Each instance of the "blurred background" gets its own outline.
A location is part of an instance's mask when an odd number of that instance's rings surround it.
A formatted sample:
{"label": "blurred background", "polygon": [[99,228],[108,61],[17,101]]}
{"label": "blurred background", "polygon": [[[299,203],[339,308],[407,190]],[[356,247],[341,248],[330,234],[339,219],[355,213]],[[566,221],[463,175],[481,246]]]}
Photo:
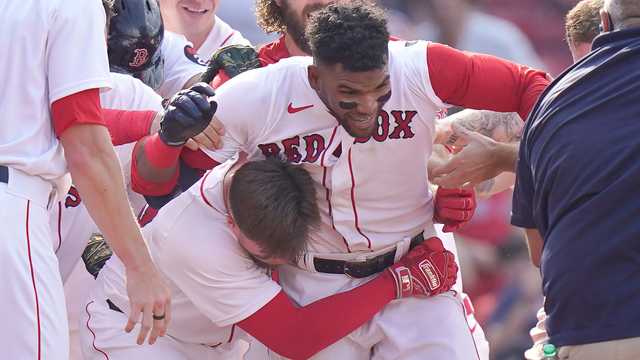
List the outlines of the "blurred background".
{"label": "blurred background", "polygon": [[[380,0],[388,10],[391,33],[405,39],[422,39],[440,42],[464,50],[486,53],[545,70],[555,76],[571,64],[571,57],[564,38],[564,15],[576,4],[576,0]],[[480,201],[473,221],[456,235],[463,274],[464,287],[475,305],[477,319],[482,325],[491,344],[491,359],[496,360],[523,360],[523,353],[531,344],[528,331],[536,323],[535,313],[542,304],[539,271],[529,263],[526,245],[521,231],[510,226],[511,192],[507,192]],[[263,33],[256,25],[253,0],[221,0],[218,15],[255,44],[261,44],[274,38]]]}

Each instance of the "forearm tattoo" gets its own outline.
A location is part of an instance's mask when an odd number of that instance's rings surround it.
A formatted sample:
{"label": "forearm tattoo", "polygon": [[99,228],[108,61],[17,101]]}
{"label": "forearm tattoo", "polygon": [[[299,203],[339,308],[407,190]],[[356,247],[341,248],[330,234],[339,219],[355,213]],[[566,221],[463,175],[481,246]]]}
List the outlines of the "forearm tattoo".
{"label": "forearm tattoo", "polygon": [[517,113],[504,113],[482,110],[470,110],[459,113],[455,121],[471,131],[479,133],[500,142],[519,142],[522,136],[523,122]]}

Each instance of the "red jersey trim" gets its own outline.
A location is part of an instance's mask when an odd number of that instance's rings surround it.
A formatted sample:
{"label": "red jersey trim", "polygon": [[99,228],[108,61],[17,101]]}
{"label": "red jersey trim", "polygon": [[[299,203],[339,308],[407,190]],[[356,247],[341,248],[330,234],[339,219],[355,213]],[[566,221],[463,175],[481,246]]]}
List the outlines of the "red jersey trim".
{"label": "red jersey trim", "polygon": [[351,187],[351,200],[354,216],[354,224],[356,229],[360,235],[364,237],[367,241],[369,250],[371,248],[371,241],[361,230],[359,226],[359,220],[357,210],[355,195],[355,186],[356,188],[355,178],[352,166],[352,155],[351,157],[352,152],[350,147],[348,157],[349,170],[350,172],[352,186]]}
{"label": "red jersey trim", "polygon": [[40,360],[41,358],[41,323],[40,316],[39,301],[32,258],[31,252],[31,248],[29,232],[30,200],[27,200],[26,211],[26,225],[25,223],[26,237],[27,253],[28,257],[30,273],[32,282],[35,300],[35,311],[37,323],[37,344],[38,354],[37,359]]}
{"label": "red jersey trim", "polygon": [[97,347],[95,343],[96,339],[96,335],[94,331],[90,327],[89,323],[91,319],[91,314],[90,314],[88,309],[89,305],[93,304],[94,302],[93,300],[86,305],[85,310],[85,311],[88,316],[86,323],[86,324],[87,329],[91,332],[93,338],[92,341],[92,345],[94,349],[95,350],[101,353],[105,358],[105,359],[109,360],[107,353]]}
{"label": "red jersey trim", "polygon": [[213,208],[212,204],[209,201],[206,197],[204,193],[204,185],[208,177],[211,173],[211,171],[208,171],[204,176],[201,181],[200,188],[200,194],[203,200],[209,207]]}
{"label": "red jersey trim", "polygon": [[224,40],[218,47],[219,47],[219,48],[224,46],[228,41],[235,33],[235,31],[232,31]]}

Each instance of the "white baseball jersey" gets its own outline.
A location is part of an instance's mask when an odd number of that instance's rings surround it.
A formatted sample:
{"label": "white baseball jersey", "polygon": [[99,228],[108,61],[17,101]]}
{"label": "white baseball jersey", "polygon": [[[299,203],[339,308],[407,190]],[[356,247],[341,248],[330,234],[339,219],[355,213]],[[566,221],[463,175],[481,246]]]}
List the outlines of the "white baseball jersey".
{"label": "white baseball jersey", "polygon": [[51,104],[57,100],[84,90],[109,87],[107,54],[104,36],[105,14],[99,1],[73,0],[0,1],[0,77],[0,110],[2,114],[0,124],[0,165],[9,166],[9,179],[0,182],[0,220],[3,225],[0,231],[0,294],[0,307],[5,310],[0,332],[0,345],[4,359],[67,359],[69,355],[67,327],[63,288],[51,242],[49,219],[50,196],[54,183],[60,195],[65,193],[70,183],[62,147],[54,133],[50,111]]}
{"label": "white baseball jersey", "polygon": [[[50,209],[50,224],[52,229],[54,250],[58,258],[60,271],[63,281],[68,277],[78,260],[88,240],[92,233],[98,232],[97,226],[91,218],[76,188],[72,186],[64,199],[60,201]],[[134,77],[122,74],[111,73],[112,89],[101,94],[101,103],[104,108],[131,110],[151,110],[158,111],[162,109],[161,104],[162,99],[150,88]],[[115,147],[123,172],[129,200],[136,214],[147,204],[142,196],[132,191],[130,177],[131,155],[134,143]]]}
{"label": "white baseball jersey", "polygon": [[223,46],[235,44],[250,44],[240,33],[234,30],[220,19],[216,17],[215,25],[201,48],[196,51],[193,47],[193,45],[184,35],[175,33],[169,31],[165,31],[161,49],[164,59],[164,71],[165,75],[164,82],[157,91],[163,98],[168,98],[183,88],[184,86],[192,77],[205,71],[206,67],[206,63],[211,55],[219,48]]}
{"label": "white baseball jersey", "polygon": [[239,31],[235,30],[225,22],[217,16],[215,16],[215,22],[213,27],[203,44],[196,50],[200,58],[207,60],[216,51],[220,48],[229,45],[239,44],[244,45],[251,45],[249,41],[243,37],[243,36]]}
{"label": "white baseball jersey", "polygon": [[[215,346],[232,341],[234,324],[250,316],[269,302],[281,291],[280,286],[269,277],[266,270],[258,267],[239,244],[227,224],[227,212],[223,201],[222,182],[224,175],[235,161],[230,161],[215,168],[189,190],[162,208],[156,218],[143,229],[154,263],[168,280],[172,295],[172,319],[166,335],[185,344]],[[98,284],[103,294],[125,312],[129,311],[123,263],[114,256],[105,266],[98,276]],[[138,347],[132,342],[132,348]]]}
{"label": "white baseball jersey", "polygon": [[[355,260],[361,256],[397,245],[396,258],[407,252],[410,238],[423,231],[426,237],[439,235],[449,250],[456,252],[452,236],[436,232],[433,225],[433,207],[427,174],[427,161],[431,153],[436,118],[442,115],[446,106],[436,95],[430,84],[427,61],[427,42],[403,42],[389,43],[389,68],[391,79],[392,96],[380,112],[378,132],[368,139],[355,139],[349,136],[330,114],[309,83],[307,68],[312,62],[311,58],[297,57],[282,60],[276,64],[241,74],[218,89],[216,96],[219,106],[216,115],[225,125],[224,149],[208,153],[215,161],[223,161],[238,150],[247,151],[250,159],[274,155],[285,156],[290,162],[303,164],[315,181],[322,222],[321,228],[313,234],[308,247],[310,253]],[[314,359],[342,358],[367,355],[374,343],[377,350],[387,349],[389,357],[471,359],[477,357],[477,350],[459,296],[445,300],[439,297],[430,301],[403,299],[395,303],[404,305],[388,307],[367,324],[343,340],[322,351]],[[369,279],[353,279],[346,276],[319,273],[288,265],[279,267],[280,282],[289,296],[302,305],[360,285]],[[403,329],[410,313],[422,315],[415,326],[421,336],[408,338]],[[435,333],[432,329],[433,323],[442,324]],[[446,338],[450,347],[441,347]]]}
{"label": "white baseball jersey", "polygon": [[326,253],[342,253],[377,250],[396,243],[406,237],[412,237],[427,228],[427,234],[434,234],[432,223],[433,210],[426,170],[433,142],[434,122],[438,112],[445,106],[435,95],[429,83],[426,59],[426,42],[391,42],[389,46],[392,95],[378,117],[379,125],[378,133],[370,139],[355,139],[348,135],[331,114],[308,83],[307,68],[312,59],[305,57],[295,57],[283,60],[271,66],[242,74],[227,83],[219,89],[216,96],[219,106],[216,116],[225,124],[226,133],[223,150],[209,153],[216,161],[225,160],[238,150],[244,150],[252,158],[283,154],[290,162],[304,164],[316,181],[320,205],[328,228],[335,227],[338,233],[316,234],[309,247],[311,251]]}
{"label": "white baseball jersey", "polygon": [[[23,171],[28,174],[41,177],[47,180],[55,180],[68,173],[61,146],[53,131],[51,123],[50,107],[53,102],[74,93],[93,88],[107,88],[109,84],[109,70],[104,37],[104,29],[99,26],[105,22],[104,11],[98,1],[73,0],[69,1],[54,0],[50,1],[27,0],[23,1],[3,1],[0,10],[4,15],[0,17],[2,28],[0,36],[0,53],[7,55],[0,58],[0,90],[3,95],[0,105],[2,112],[0,139],[0,163]],[[92,21],[90,26],[87,21],[76,21],[79,16]],[[81,27],[80,23],[87,23]]]}

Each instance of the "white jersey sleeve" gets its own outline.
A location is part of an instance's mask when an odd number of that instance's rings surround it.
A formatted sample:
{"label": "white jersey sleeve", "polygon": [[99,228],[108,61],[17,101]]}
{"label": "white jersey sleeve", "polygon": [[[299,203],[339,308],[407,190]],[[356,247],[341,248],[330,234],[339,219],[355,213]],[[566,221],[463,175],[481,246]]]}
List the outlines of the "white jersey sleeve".
{"label": "white jersey sleeve", "polygon": [[268,127],[268,119],[271,119],[270,113],[273,109],[274,96],[273,92],[266,90],[263,82],[265,80],[264,72],[259,69],[243,73],[226,82],[223,86],[219,87],[214,98],[218,105],[215,117],[221,121],[224,126],[225,132],[223,139],[223,147],[217,151],[204,150],[210,157],[220,163],[229,159],[237,152],[241,150],[248,151],[254,147],[259,137]]}
{"label": "white jersey sleeve", "polygon": [[192,194],[183,194],[172,207],[180,207],[180,201],[190,202],[179,212],[166,211],[172,215],[173,225],[156,224],[157,220],[164,220],[163,213],[153,223],[158,226],[154,230],[151,248],[155,261],[165,274],[186,296],[196,308],[218,327],[222,327],[237,323],[250,316],[274,298],[281,290],[280,286],[269,277],[264,269],[258,267],[240,246],[226,224],[226,217],[199,201],[188,199]]}
{"label": "white jersey sleeve", "polygon": [[100,2],[96,0],[63,0],[53,15],[52,23],[48,34],[46,52],[48,79],[49,100],[50,104],[61,98],[83,90],[94,88],[109,88],[109,69],[106,46],[105,29],[105,14]]}
{"label": "white jersey sleeve", "polygon": [[187,82],[196,75],[205,71],[206,67],[206,59],[200,59],[193,49],[192,44],[182,35],[165,31],[161,49],[164,60],[164,81],[157,92],[164,98],[169,98],[184,87]]}
{"label": "white jersey sleeve", "polygon": [[251,43],[238,31],[234,29],[216,15],[214,26],[204,42],[198,50],[198,54],[203,60],[208,60],[215,51],[222,47],[232,45],[251,45]]}
{"label": "white jersey sleeve", "polygon": [[[436,94],[431,85],[428,68],[428,41],[391,41],[389,45],[391,56],[391,61],[396,62],[392,69],[399,69],[403,72],[402,78],[405,83],[409,94],[416,94],[427,99],[434,105],[439,108],[444,108],[449,106],[442,101]],[[401,74],[391,74],[396,76]]]}

